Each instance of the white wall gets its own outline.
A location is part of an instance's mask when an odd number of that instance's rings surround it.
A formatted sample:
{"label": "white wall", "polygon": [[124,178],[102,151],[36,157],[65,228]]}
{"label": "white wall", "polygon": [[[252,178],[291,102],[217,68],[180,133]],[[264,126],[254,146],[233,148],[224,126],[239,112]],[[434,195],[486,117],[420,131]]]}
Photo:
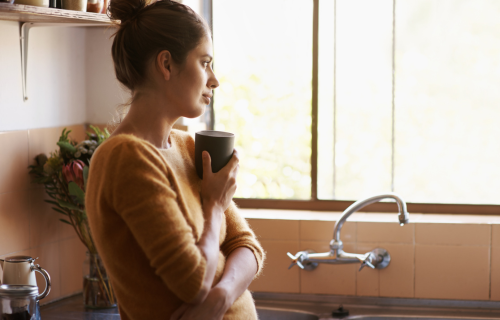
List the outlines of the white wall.
{"label": "white wall", "polygon": [[76,124],[85,122],[86,118],[85,48],[85,30],[81,28],[41,27],[31,29],[28,50],[28,75],[27,80],[28,100],[24,103],[22,93],[21,60],[19,35],[19,22],[0,21],[0,131],[8,131]]}
{"label": "white wall", "polygon": [[31,29],[29,37],[27,78],[28,100],[23,102],[22,88],[19,22],[0,21],[0,131],[9,131],[62,126],[85,123],[105,123],[112,119],[112,114],[117,106],[127,100],[128,94],[121,89],[115,77],[111,56],[112,30],[107,28],[51,27],[36,27]]}
{"label": "white wall", "polygon": [[101,124],[109,122],[115,114],[116,107],[125,102],[129,99],[129,93],[123,89],[116,79],[113,62],[111,56],[112,36],[116,30],[113,28],[88,28],[86,31],[86,63],[87,110],[87,117],[86,119],[88,123]]}

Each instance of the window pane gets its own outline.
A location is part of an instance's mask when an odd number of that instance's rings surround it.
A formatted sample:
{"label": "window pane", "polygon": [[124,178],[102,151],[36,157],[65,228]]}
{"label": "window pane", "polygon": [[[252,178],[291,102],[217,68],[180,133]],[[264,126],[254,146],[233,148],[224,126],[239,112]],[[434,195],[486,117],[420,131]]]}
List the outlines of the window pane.
{"label": "window pane", "polygon": [[396,26],[396,153],[395,190],[406,197],[408,201],[447,203],[500,203],[500,149],[498,139],[500,132],[498,121],[500,117],[500,23],[500,0],[439,0],[397,1]]}
{"label": "window pane", "polygon": [[215,94],[215,129],[236,133],[236,147],[241,154],[240,169],[236,196],[246,198],[272,198],[309,199],[311,186],[310,172],[311,142],[312,22],[312,1],[286,0],[257,0],[253,1],[231,0],[213,0],[215,72],[220,82],[220,87]]}
{"label": "window pane", "polygon": [[[373,1],[369,0],[337,0],[336,43],[336,92],[335,167],[335,194],[321,194],[322,198],[353,200],[376,193],[391,191],[392,79],[392,0]],[[320,84],[320,110],[331,109],[333,104],[323,97],[332,93]],[[320,163],[328,156],[324,155],[332,147],[320,145]],[[331,83],[330,76],[320,74],[320,83],[326,81]],[[320,29],[320,42],[333,41],[321,36],[324,31]],[[327,59],[322,57],[320,51],[320,70]],[[320,135],[328,124],[321,124]],[[323,174],[319,174],[321,182]],[[333,11],[329,11],[332,16]]]}

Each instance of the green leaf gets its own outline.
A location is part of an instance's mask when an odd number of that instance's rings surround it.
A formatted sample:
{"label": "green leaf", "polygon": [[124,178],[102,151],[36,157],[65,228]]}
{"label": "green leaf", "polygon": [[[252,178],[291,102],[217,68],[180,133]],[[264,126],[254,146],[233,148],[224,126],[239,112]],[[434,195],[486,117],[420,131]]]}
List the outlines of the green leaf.
{"label": "green leaf", "polygon": [[44,202],[54,205],[59,206],[59,205],[56,201],[48,200],[44,200]]}
{"label": "green leaf", "polygon": [[66,212],[65,212],[62,210],[58,208],[54,207],[52,207],[53,210],[60,213],[64,215],[70,215]]}
{"label": "green leaf", "polygon": [[58,203],[61,207],[69,209],[74,210],[81,212],[82,210],[77,206],[67,202],[60,200],[59,199]]}
{"label": "green leaf", "polygon": [[71,130],[66,131],[67,129],[68,128],[64,128],[61,135],[59,139],[60,142],[67,142],[68,140],[68,136],[71,131]]}
{"label": "green leaf", "polygon": [[87,183],[89,172],[89,166],[84,166],[83,171],[84,187],[86,191],[87,189]]}
{"label": "green leaf", "polygon": [[78,200],[78,202],[82,204],[83,206],[85,203],[85,194],[84,192],[75,182],[71,181],[68,185],[68,187],[70,195],[76,196]]}
{"label": "green leaf", "polygon": [[76,148],[70,143],[65,141],[61,141],[57,142],[57,144],[61,149],[70,153],[74,153],[76,152]]}
{"label": "green leaf", "polygon": [[86,210],[82,210],[81,213],[82,211],[82,217],[81,215],[82,220],[87,220]]}
{"label": "green leaf", "polygon": [[69,221],[63,219],[59,219],[59,221],[60,221],[67,224],[72,225]]}

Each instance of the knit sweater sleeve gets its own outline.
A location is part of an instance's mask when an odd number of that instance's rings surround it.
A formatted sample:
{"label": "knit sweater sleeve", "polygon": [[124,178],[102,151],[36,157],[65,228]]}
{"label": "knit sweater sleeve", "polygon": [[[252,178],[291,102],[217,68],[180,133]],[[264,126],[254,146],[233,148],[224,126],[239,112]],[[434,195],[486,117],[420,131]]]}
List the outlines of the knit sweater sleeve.
{"label": "knit sweater sleeve", "polygon": [[110,155],[105,163],[101,183],[102,189],[109,204],[124,221],[136,241],[148,259],[151,267],[173,293],[185,302],[190,302],[198,293],[202,286],[206,268],[206,260],[197,246],[192,230],[181,211],[176,200],[177,196],[170,183],[170,173],[167,164],[157,150],[152,146],[136,140],[130,139],[115,144],[110,151]]}
{"label": "knit sweater sleeve", "polygon": [[265,257],[265,253],[262,247],[256,238],[254,233],[249,226],[246,220],[241,215],[235,204],[231,203],[229,207],[225,212],[227,227],[227,232],[226,237],[221,246],[221,250],[226,257],[227,257],[236,249],[240,247],[245,247],[251,250],[255,256],[258,267],[256,277],[260,274],[264,264]]}

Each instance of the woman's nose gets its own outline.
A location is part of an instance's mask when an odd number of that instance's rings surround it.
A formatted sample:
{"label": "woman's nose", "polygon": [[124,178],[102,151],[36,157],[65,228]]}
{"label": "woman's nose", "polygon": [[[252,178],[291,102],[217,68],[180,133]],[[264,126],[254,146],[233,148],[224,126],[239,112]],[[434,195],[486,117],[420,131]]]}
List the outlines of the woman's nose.
{"label": "woman's nose", "polygon": [[217,78],[213,72],[212,70],[211,75],[210,79],[209,77],[208,86],[209,88],[214,89],[218,87],[219,86],[219,82]]}

